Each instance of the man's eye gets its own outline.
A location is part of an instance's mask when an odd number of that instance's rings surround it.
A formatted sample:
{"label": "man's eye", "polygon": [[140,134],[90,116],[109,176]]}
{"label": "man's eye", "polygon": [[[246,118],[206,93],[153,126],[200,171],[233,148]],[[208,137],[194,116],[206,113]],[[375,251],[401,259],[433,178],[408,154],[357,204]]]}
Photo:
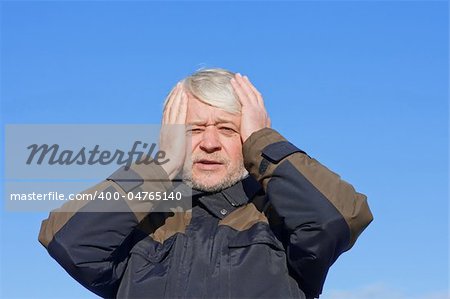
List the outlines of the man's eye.
{"label": "man's eye", "polygon": [[227,127],[221,127],[220,130],[224,133],[228,134],[232,134],[236,132],[233,128]]}
{"label": "man's eye", "polygon": [[188,132],[189,133],[190,133],[194,134],[199,133],[203,131],[201,128],[191,128],[193,129],[189,129]]}

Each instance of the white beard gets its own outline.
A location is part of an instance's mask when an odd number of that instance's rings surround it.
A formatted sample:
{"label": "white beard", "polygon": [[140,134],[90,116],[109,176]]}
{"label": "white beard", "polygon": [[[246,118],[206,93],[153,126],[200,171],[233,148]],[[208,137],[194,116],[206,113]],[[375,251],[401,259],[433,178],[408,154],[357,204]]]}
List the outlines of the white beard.
{"label": "white beard", "polygon": [[193,161],[201,160],[199,159],[204,158],[209,158],[216,161],[219,161],[224,164],[227,168],[227,175],[224,177],[217,183],[213,185],[206,184],[198,179],[193,177],[192,172],[192,160],[186,162],[183,168],[183,182],[187,185],[194,189],[205,192],[211,192],[209,193],[219,192],[230,187],[238,182],[248,175],[248,171],[244,168],[243,159],[242,157],[237,165],[237,166],[232,169],[229,169],[230,161],[221,157],[217,155],[212,154],[199,157],[193,157]]}

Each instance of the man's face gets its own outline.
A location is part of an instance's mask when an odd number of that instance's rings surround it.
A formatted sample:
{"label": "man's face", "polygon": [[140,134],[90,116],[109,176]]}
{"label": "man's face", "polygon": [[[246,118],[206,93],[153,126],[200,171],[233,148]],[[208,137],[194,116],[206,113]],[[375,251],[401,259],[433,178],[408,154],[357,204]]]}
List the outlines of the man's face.
{"label": "man's face", "polygon": [[186,124],[190,127],[192,147],[191,161],[187,161],[184,166],[184,177],[187,181],[191,181],[193,188],[210,192],[216,192],[224,189],[232,185],[242,179],[246,173],[243,163],[242,148],[242,144],[240,134],[240,129],[241,115],[227,112],[223,110],[203,103],[190,94],[187,111]]}

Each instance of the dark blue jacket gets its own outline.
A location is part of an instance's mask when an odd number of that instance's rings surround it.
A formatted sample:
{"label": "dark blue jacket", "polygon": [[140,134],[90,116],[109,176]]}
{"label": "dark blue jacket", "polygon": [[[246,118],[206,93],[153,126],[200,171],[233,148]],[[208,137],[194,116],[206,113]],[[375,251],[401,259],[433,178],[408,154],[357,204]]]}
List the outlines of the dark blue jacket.
{"label": "dark blue jacket", "polygon": [[[102,297],[134,298],[312,298],[320,295],[328,270],[341,253],[351,248],[359,235],[373,219],[365,197],[335,174],[287,141],[273,129],[266,128],[254,133],[243,145],[244,163],[250,175],[235,185],[218,193],[210,194],[192,190],[192,207],[166,212],[154,212],[154,203],[132,200],[128,200],[130,193],[137,196],[143,192],[168,192],[179,186],[161,178],[168,178],[162,168],[156,165],[135,165],[129,170],[120,169],[107,179],[84,193],[98,196],[95,200],[68,203],[44,220],[40,231],[39,240],[68,273],[88,289]],[[119,193],[124,197],[111,202],[107,212],[104,208],[104,201],[97,199],[102,192]]]}

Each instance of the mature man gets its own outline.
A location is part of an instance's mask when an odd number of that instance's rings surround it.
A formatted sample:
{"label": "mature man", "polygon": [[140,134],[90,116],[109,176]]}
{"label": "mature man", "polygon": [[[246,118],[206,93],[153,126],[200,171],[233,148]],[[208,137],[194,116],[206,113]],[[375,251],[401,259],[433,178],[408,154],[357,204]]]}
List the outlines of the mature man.
{"label": "mature man", "polygon": [[[192,187],[192,208],[173,212],[142,211],[135,206],[140,203],[119,200],[120,212],[98,212],[82,213],[90,205],[97,205],[96,200],[82,205],[75,212],[52,212],[42,225],[39,240],[68,273],[87,288],[102,297],[135,298],[191,297],[198,298],[224,297],[229,298],[314,298],[320,295],[329,268],[341,253],[351,248],[359,235],[372,220],[365,196],[355,191],[353,187],[270,128],[270,122],[261,95],[246,77],[220,69],[200,70],[176,85],[167,98],[164,111],[160,147],[170,158],[167,164],[134,165],[130,170],[120,169],[107,179],[86,192],[91,194],[107,190],[123,194],[173,190],[176,177],[182,177],[185,185]],[[171,124],[187,124],[188,132],[170,129]]]}

